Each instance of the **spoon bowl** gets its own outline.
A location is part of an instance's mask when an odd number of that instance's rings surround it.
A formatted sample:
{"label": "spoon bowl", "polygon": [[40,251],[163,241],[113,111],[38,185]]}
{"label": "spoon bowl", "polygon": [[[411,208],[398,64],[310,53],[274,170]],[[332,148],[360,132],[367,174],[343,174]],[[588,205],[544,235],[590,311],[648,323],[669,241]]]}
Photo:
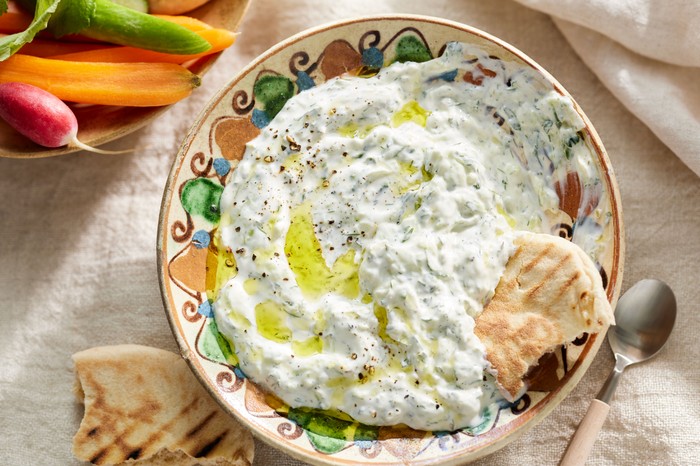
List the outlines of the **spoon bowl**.
{"label": "spoon bowl", "polygon": [[675,323],[676,313],[676,303],[674,294],[668,285],[661,281],[652,279],[645,279],[637,283],[622,296],[617,305],[615,312],[616,325],[608,332],[608,340],[614,353],[622,355],[632,363],[642,362],[656,355],[666,343]]}
{"label": "spoon bowl", "polygon": [[630,365],[645,361],[658,354],[668,340],[675,323],[677,306],[674,294],[668,285],[661,281],[653,279],[645,279],[635,284],[619,300],[615,310],[616,325],[608,331],[608,339],[615,356],[616,364],[597,397],[592,403],[574,436],[559,466],[580,466],[584,464],[609,411],[609,402],[613,395],[625,368]]}

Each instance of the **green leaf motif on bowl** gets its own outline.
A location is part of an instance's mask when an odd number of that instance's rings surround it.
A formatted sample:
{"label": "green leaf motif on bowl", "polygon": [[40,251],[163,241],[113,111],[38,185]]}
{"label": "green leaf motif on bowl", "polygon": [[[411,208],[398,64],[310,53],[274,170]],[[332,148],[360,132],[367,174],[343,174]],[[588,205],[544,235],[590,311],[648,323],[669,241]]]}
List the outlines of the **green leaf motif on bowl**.
{"label": "green leaf motif on bowl", "polygon": [[215,224],[220,220],[220,211],[219,202],[223,191],[223,187],[209,179],[205,178],[197,178],[192,180],[187,181],[182,189],[181,200],[182,205],[185,211],[192,215],[197,215],[202,217],[210,223]]}
{"label": "green leaf motif on bowl", "polygon": [[231,343],[219,332],[218,327],[214,319],[209,319],[208,323],[203,326],[198,342],[198,351],[206,358],[212,361],[235,366],[238,364],[238,360],[233,350]]}
{"label": "green leaf motif on bowl", "polygon": [[301,408],[299,409],[291,408],[287,416],[289,420],[294,421],[304,429],[310,441],[316,450],[329,454],[336,453],[346,447],[348,442],[361,441],[373,441],[378,439],[379,427],[367,426],[354,421],[345,420],[314,410]]}
{"label": "green leaf motif on bowl", "polygon": [[395,61],[401,63],[410,61],[415,62],[424,62],[434,58],[424,43],[418,38],[412,35],[407,35],[400,39],[396,47],[396,52]]}
{"label": "green leaf motif on bowl", "polygon": [[253,90],[256,100],[260,101],[263,105],[265,114],[269,120],[272,120],[283,107],[287,101],[295,94],[295,87],[292,81],[288,78],[283,76],[266,75],[259,78],[255,83]]}

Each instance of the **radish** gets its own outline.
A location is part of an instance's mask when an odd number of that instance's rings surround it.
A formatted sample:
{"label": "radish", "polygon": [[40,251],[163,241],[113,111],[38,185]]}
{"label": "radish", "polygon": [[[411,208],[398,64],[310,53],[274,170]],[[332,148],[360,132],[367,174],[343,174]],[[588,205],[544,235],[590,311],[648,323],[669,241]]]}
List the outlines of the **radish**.
{"label": "radish", "polygon": [[78,125],[76,116],[66,104],[52,94],[40,88],[27,84],[14,82],[0,84],[0,117],[16,130],[34,142],[45,147],[54,148],[68,145],[88,151],[106,154],[117,154],[131,151],[108,151],[95,148],[85,144],[77,139]]}

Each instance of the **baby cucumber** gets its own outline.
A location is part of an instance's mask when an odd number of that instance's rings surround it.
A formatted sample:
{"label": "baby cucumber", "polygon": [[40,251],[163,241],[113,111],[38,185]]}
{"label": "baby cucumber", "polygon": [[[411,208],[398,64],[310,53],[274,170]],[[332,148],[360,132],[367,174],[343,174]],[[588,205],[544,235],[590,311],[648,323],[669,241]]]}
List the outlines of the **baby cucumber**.
{"label": "baby cucumber", "polygon": [[[121,5],[108,0],[62,0],[56,12],[49,22],[49,29],[58,37],[67,34],[79,33],[88,37],[116,44],[135,47],[165,53],[186,55],[206,52],[211,46],[208,42],[197,34],[177,24]],[[36,0],[20,0],[21,4],[32,10],[36,7]]]}

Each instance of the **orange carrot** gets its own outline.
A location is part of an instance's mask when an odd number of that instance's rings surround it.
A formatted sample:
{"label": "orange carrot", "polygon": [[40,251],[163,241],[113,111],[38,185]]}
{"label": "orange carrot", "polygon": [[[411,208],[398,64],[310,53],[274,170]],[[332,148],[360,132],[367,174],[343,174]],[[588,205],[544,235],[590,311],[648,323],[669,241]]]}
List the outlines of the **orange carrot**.
{"label": "orange carrot", "polygon": [[56,55],[60,55],[71,54],[81,52],[86,52],[90,50],[116,48],[107,44],[72,42],[66,42],[54,40],[34,39],[33,41],[22,46],[19,53],[26,55],[30,55],[38,57],[50,57]]}
{"label": "orange carrot", "polygon": [[203,30],[213,28],[208,24],[198,19],[192,17],[180,15],[152,15],[160,18],[174,23],[184,27],[190,30],[195,32]]}
{"label": "orange carrot", "polygon": [[118,47],[106,48],[56,55],[51,57],[52,59],[82,62],[105,62],[116,63],[139,62],[154,62],[175,63],[179,64],[224,50],[235,42],[236,34],[224,29],[209,29],[195,32],[210,43],[212,47],[205,52],[197,54],[187,55],[166,54],[132,47]]}
{"label": "orange carrot", "polygon": [[90,63],[56,60],[16,54],[0,63],[0,82],[21,82],[39,87],[53,94],[62,100],[82,103],[141,107],[166,105],[174,103],[188,96],[201,82],[200,78],[179,65],[168,63]]}
{"label": "orange carrot", "polygon": [[8,11],[0,16],[0,32],[10,34],[20,32],[26,30],[30,24],[32,20],[31,16],[21,11]]}
{"label": "orange carrot", "polygon": [[171,14],[178,14],[191,11],[205,4],[209,0],[180,0],[176,1],[170,0],[149,0],[149,11],[156,13]]}

